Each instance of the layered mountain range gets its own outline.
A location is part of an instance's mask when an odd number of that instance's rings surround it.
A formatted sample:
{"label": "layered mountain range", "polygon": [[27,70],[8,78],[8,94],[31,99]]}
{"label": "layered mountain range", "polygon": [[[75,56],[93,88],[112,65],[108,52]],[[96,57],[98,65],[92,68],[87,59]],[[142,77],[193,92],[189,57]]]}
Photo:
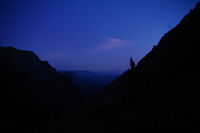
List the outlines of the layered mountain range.
{"label": "layered mountain range", "polygon": [[104,87],[108,84],[115,80],[119,75],[120,74],[114,73],[106,73],[86,71],[77,70],[75,71],[61,71],[59,72],[65,76],[69,77],[76,86],[80,89],[80,92],[85,98],[87,102],[90,99]]}

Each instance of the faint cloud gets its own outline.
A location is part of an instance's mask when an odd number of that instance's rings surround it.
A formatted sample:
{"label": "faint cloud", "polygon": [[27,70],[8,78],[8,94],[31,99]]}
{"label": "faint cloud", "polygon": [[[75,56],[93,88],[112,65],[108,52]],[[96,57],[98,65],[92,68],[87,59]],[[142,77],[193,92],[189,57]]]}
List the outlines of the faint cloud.
{"label": "faint cloud", "polygon": [[91,49],[89,51],[93,53],[94,51],[94,53],[99,52],[109,51],[118,49],[132,44],[131,42],[123,40],[117,38],[113,38],[109,37],[110,38],[105,38],[103,42],[97,45]]}

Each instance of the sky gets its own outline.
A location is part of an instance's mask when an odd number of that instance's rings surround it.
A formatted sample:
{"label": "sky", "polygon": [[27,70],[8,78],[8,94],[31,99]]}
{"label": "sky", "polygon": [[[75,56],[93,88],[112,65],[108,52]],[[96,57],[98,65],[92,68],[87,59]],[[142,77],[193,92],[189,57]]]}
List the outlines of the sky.
{"label": "sky", "polygon": [[193,8],[199,0],[33,0],[0,0],[0,46],[12,46],[18,49],[27,50],[35,52],[39,57],[42,60],[48,61],[52,66],[59,70],[79,70],[102,71],[126,71],[129,67],[129,60],[131,56],[137,64],[152,48],[154,44],[156,46],[163,35],[179,23],[184,16]]}

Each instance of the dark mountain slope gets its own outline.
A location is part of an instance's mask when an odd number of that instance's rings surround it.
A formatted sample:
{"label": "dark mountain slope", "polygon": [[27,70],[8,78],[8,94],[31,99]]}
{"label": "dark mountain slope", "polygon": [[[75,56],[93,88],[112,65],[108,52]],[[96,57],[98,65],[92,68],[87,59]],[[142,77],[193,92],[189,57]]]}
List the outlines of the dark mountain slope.
{"label": "dark mountain slope", "polygon": [[62,129],[64,131],[76,132],[123,133],[127,133],[139,130],[151,129],[174,128],[185,128],[198,129],[200,122],[200,90],[198,77],[199,75],[199,51],[198,46],[200,43],[200,3],[198,3],[195,9],[191,10],[189,14],[185,16],[183,20],[173,29],[163,36],[158,45],[153,47],[153,49],[140,61],[135,69],[126,72],[113,83],[104,88],[97,96],[84,110],[81,115],[78,115],[74,123],[68,127],[69,121],[65,120],[65,124],[56,130],[57,131]]}
{"label": "dark mountain slope", "polygon": [[[158,128],[162,127],[166,128],[173,127],[177,127],[181,128],[186,127],[197,127],[200,119],[199,114],[200,95],[198,75],[199,69],[198,57],[199,57],[198,45],[200,44],[200,2],[193,11],[184,17],[180,24],[166,34],[164,36],[161,40],[158,45],[153,48],[151,52],[146,55],[138,64],[135,70],[127,72],[113,84],[104,89],[100,96],[95,99],[94,103],[90,105],[89,110],[95,110],[99,116],[103,115],[111,119],[108,123],[112,123],[107,127],[117,128],[118,124],[131,129],[143,127],[153,127]],[[106,113],[99,113],[100,110]]]}
{"label": "dark mountain slope", "polygon": [[30,131],[34,128],[42,126],[49,121],[54,119],[62,112],[68,110],[74,103],[74,105],[80,102],[80,97],[78,93],[71,80],[67,77],[63,76],[60,74],[46,62],[41,61],[33,52],[17,50],[11,47],[0,47],[0,95],[1,113],[0,126],[6,128],[7,130],[16,129],[20,129],[20,133],[21,132],[26,129],[25,133]]}

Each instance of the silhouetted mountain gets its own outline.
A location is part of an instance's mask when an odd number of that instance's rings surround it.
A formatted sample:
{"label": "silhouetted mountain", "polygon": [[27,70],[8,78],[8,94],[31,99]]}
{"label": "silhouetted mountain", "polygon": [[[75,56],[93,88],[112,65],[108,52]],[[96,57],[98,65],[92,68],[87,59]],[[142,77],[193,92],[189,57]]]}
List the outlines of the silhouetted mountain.
{"label": "silhouetted mountain", "polygon": [[158,45],[153,47],[153,48],[138,64],[134,70],[126,72],[114,82],[103,89],[97,96],[77,117],[73,116],[69,123],[66,119],[61,121],[56,127],[52,132],[61,131],[79,132],[112,133],[129,133],[138,130],[162,129],[163,128],[167,129],[174,128],[185,128],[198,129],[200,122],[200,89],[198,77],[199,77],[199,50],[198,46],[200,43],[200,3],[198,3],[195,9],[191,10],[177,26],[162,37]]}
{"label": "silhouetted mountain", "polygon": [[77,104],[80,100],[79,92],[77,91],[72,82],[68,77],[62,75],[49,65],[48,62],[42,61],[32,52],[27,51],[17,50],[11,47],[0,47],[0,79],[1,83],[0,88],[0,103],[1,107],[0,122],[0,126],[5,128],[9,132],[12,128],[13,130],[20,129],[20,133],[21,132],[26,129],[25,133],[26,132],[30,132],[33,126],[38,128],[47,122],[56,118],[60,113],[65,111],[72,106]]}
{"label": "silhouetted mountain", "polygon": [[108,84],[115,80],[119,75],[115,74],[104,74],[98,73],[87,71],[59,71],[64,75],[70,77],[70,78],[73,82],[73,83],[79,87],[83,95],[87,98],[89,98],[96,94],[100,89],[104,87]]}

